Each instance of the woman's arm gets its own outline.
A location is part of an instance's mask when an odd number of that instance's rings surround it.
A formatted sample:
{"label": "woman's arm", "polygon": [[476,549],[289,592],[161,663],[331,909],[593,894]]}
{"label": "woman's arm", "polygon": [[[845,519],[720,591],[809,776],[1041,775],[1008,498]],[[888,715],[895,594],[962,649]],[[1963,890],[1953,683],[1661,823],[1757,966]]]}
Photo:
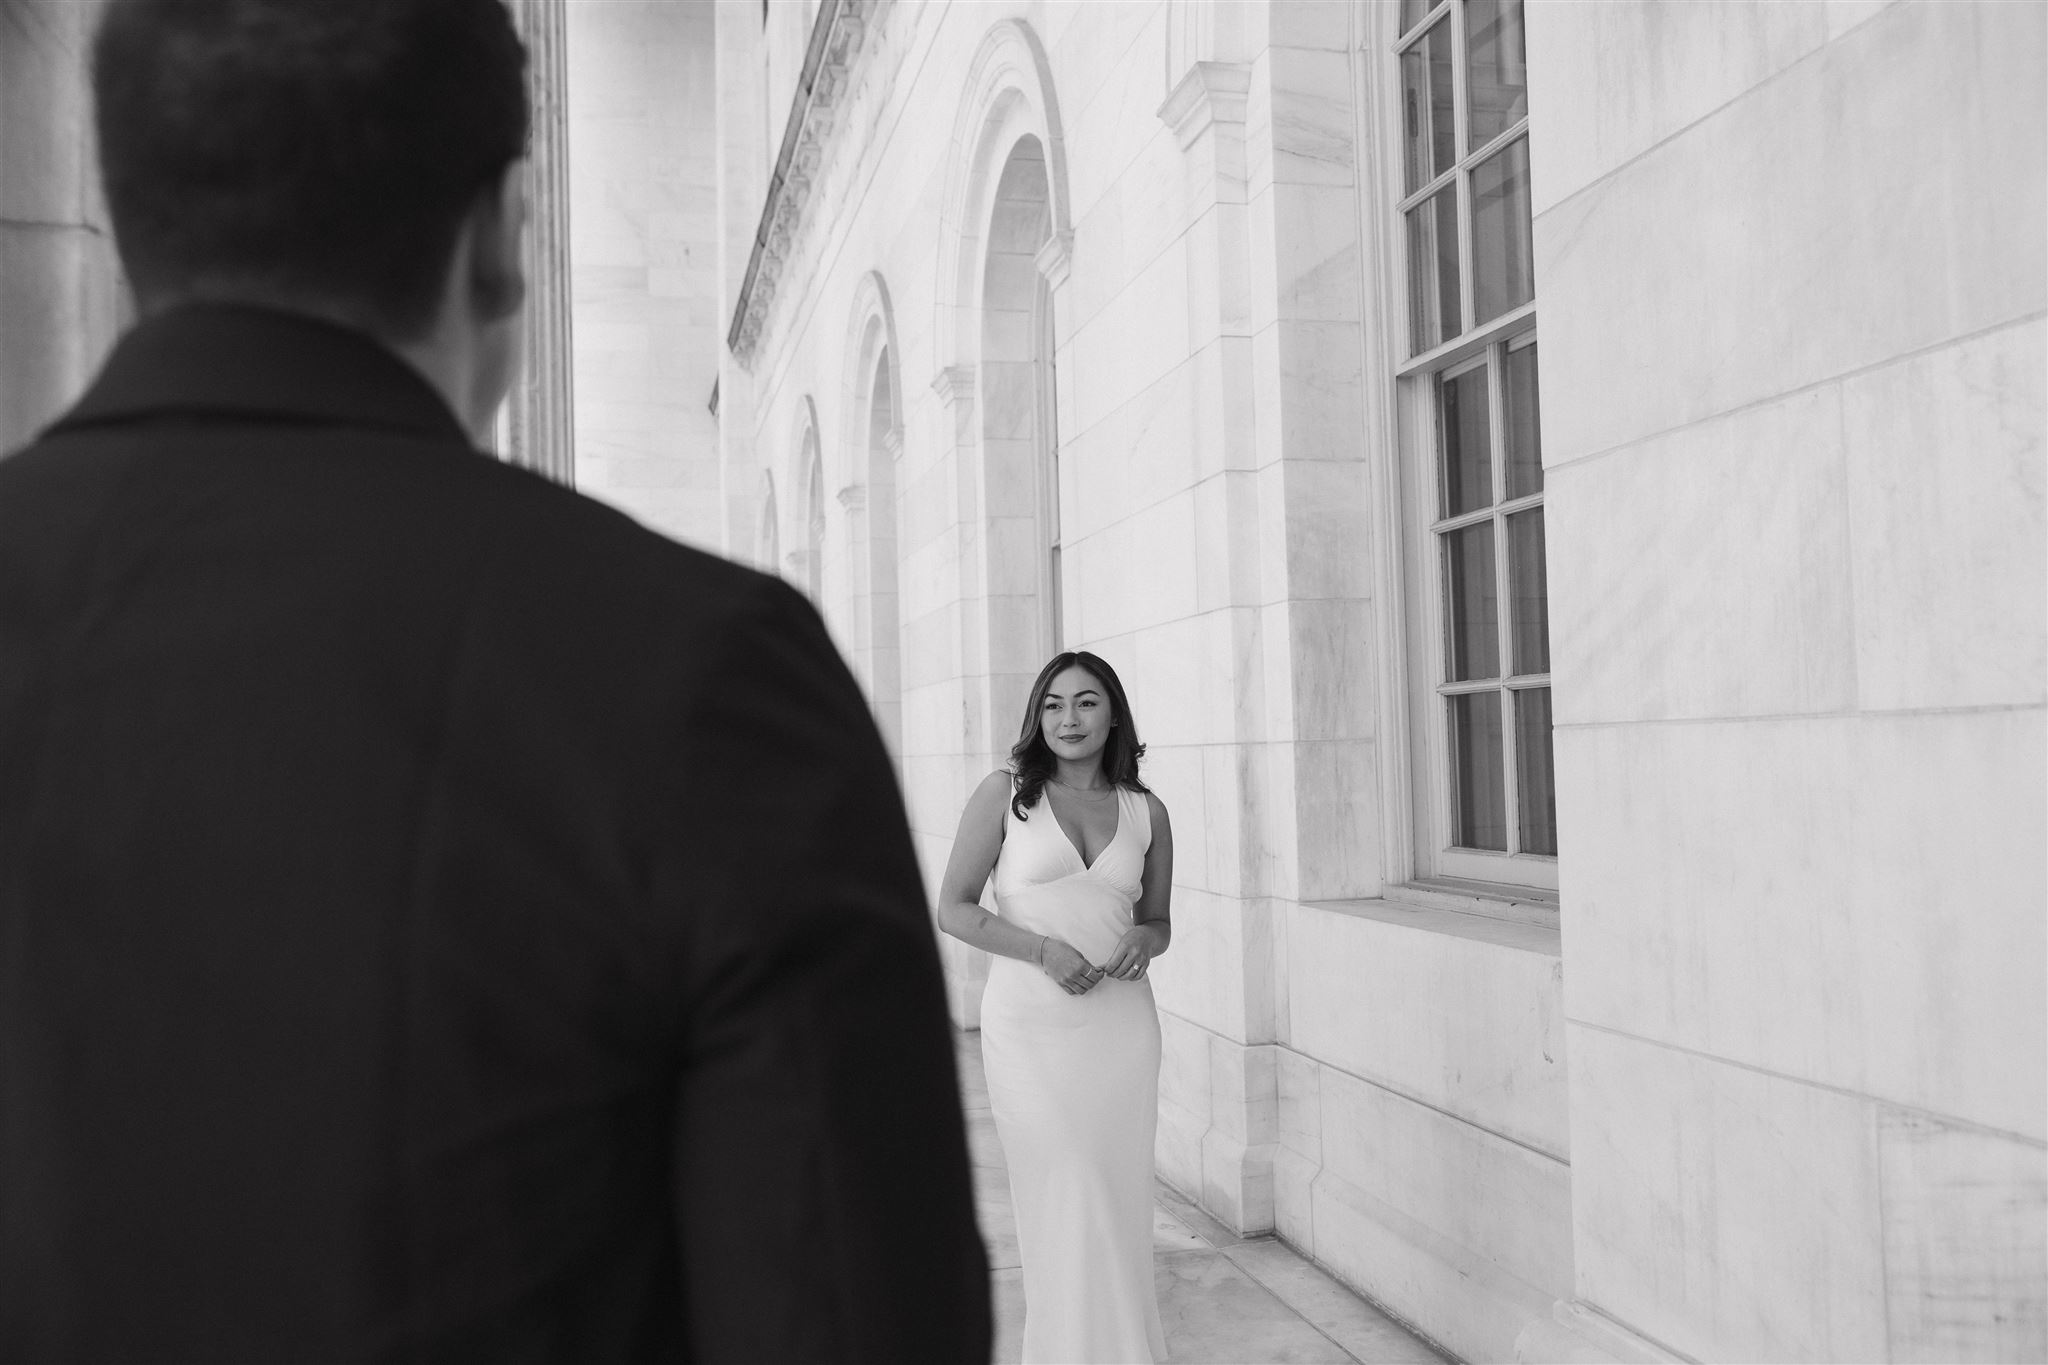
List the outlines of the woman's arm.
{"label": "woman's arm", "polygon": [[1146,855],[1140,896],[1133,909],[1134,926],[1124,935],[1104,968],[1105,975],[1131,980],[1142,978],[1151,959],[1165,953],[1171,942],[1170,905],[1173,869],[1173,848],[1172,833],[1166,807],[1157,796],[1148,792],[1146,797],[1151,814],[1152,836]]}
{"label": "woman's arm", "polygon": [[940,888],[937,920],[943,932],[992,954],[1032,962],[1071,994],[1085,993],[1103,974],[1063,940],[1036,934],[988,912],[978,902],[1000,852],[1003,836],[1003,814],[1013,792],[1010,774],[998,770],[983,780],[966,804]]}

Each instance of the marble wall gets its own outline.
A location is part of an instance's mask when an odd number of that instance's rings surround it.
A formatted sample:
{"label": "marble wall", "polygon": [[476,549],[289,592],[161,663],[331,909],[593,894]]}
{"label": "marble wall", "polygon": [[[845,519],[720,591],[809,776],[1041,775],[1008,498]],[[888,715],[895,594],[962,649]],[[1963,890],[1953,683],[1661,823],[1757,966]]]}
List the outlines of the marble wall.
{"label": "marble wall", "polygon": [[[1164,1030],[1158,1169],[1233,1227],[1276,1232],[1464,1359],[1991,1358],[2042,1351],[2042,270],[2039,11],[1993,4],[1535,4],[1529,28],[1564,902],[1414,882],[1396,431],[1388,6],[1305,0],[941,3],[842,6],[800,173],[801,212],[771,233],[753,313],[739,290],[765,191],[747,152],[782,135],[750,120],[810,32],[721,19],[725,298],[754,339],[723,355],[728,549],[806,544],[803,445],[815,433],[825,492],[820,609],[899,723],[901,771],[920,856],[934,888],[966,791],[1003,757],[1042,637],[1045,527],[1029,499],[1047,450],[1029,400],[1049,397],[1057,423],[1062,642],[1103,652],[1124,674],[1176,832],[1175,945],[1153,974]],[[897,660],[883,696],[873,558],[874,524],[894,529]],[[972,1027],[986,961],[946,943],[956,1018]],[[1051,395],[1028,361],[1035,289],[1051,303]],[[897,388],[879,436],[868,367],[884,334]]]}
{"label": "marble wall", "polygon": [[[1901,3],[1536,6],[1530,43],[1560,814],[1578,1307],[1690,1359],[2036,1360],[2048,1353],[2048,1090],[2043,869],[2044,509],[2044,13],[2033,5]],[[1573,79],[1593,71],[1641,73],[1629,81]]]}
{"label": "marble wall", "polygon": [[[1234,1228],[1278,1233],[1463,1357],[1506,1358],[1522,1325],[1571,1293],[1570,1196],[1556,926],[1484,919],[1470,900],[1388,901],[1377,685],[1375,430],[1373,232],[1361,214],[1354,11],[1350,3],[1021,3],[864,6],[858,54],[831,85],[830,138],[804,166],[802,222],[773,243],[775,283],[755,351],[723,359],[730,552],[749,555],[772,486],[780,545],[801,544],[802,432],[817,431],[826,493],[821,609],[858,666],[877,620],[858,559],[879,497],[894,500],[901,771],[919,853],[934,891],[966,792],[1004,755],[1044,642],[1039,587],[1047,528],[1030,503],[1043,443],[1030,417],[1029,291],[1042,287],[1051,304],[1064,644],[1099,651],[1120,669],[1149,747],[1145,775],[1173,813],[1175,947],[1154,973],[1164,1032],[1159,1171]],[[749,108],[796,33],[757,29],[721,9],[719,50],[750,65],[719,73],[732,170],[722,211],[729,282],[745,267],[766,186],[752,187],[753,216],[734,212]],[[874,324],[890,333],[902,433],[878,471],[861,374]],[[986,959],[945,941],[956,1018],[973,1026]]]}
{"label": "marble wall", "polygon": [[21,446],[72,403],[97,371],[125,317],[123,286],[100,192],[93,146],[86,57],[98,7],[92,0],[0,0],[0,453]]}
{"label": "marble wall", "polygon": [[570,223],[569,266],[573,301],[575,480],[579,490],[618,506],[654,529],[701,548],[721,549],[725,539],[718,425],[710,410],[724,320],[718,296],[716,153],[713,0],[608,0],[566,5]]}

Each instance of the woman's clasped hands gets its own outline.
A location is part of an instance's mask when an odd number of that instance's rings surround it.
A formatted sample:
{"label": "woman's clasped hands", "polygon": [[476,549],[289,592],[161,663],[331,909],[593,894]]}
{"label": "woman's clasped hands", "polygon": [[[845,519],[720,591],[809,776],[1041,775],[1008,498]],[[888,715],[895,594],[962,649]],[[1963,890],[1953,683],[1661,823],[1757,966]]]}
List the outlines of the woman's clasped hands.
{"label": "woman's clasped hands", "polygon": [[1044,973],[1070,995],[1083,995],[1103,978],[1104,973],[1077,950],[1063,940],[1047,936],[1041,944],[1038,963]]}
{"label": "woman's clasped hands", "polygon": [[1037,963],[1043,972],[1066,992],[1073,995],[1084,994],[1106,977],[1132,981],[1143,980],[1150,961],[1160,950],[1160,933],[1150,925],[1139,924],[1125,933],[1104,965],[1098,968],[1077,950],[1063,940],[1048,936],[1042,941]]}

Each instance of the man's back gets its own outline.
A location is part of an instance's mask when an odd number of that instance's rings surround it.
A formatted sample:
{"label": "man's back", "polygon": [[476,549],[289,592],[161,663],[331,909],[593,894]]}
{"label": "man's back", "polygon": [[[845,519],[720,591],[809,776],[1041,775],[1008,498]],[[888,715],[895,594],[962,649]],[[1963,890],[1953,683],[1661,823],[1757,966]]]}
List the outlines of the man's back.
{"label": "man's back", "polygon": [[395,360],[352,332],[252,309],[195,309],[143,327],[77,414],[0,471],[0,1355],[187,1357],[778,1358],[973,1354],[986,1344],[986,1300],[930,934],[892,780],[859,697],[808,609],[780,584],[663,541],[595,505],[468,451],[445,408]]}

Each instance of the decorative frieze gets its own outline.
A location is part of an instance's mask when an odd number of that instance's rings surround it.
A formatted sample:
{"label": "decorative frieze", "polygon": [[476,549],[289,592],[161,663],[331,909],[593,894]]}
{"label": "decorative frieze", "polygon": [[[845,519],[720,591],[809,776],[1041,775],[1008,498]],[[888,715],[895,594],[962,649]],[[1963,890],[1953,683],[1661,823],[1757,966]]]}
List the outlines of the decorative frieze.
{"label": "decorative frieze", "polygon": [[728,345],[742,366],[751,367],[779,294],[783,274],[796,258],[839,115],[854,89],[853,74],[885,0],[824,0],[815,22],[803,73],[765,201],[755,243],[727,335]]}

